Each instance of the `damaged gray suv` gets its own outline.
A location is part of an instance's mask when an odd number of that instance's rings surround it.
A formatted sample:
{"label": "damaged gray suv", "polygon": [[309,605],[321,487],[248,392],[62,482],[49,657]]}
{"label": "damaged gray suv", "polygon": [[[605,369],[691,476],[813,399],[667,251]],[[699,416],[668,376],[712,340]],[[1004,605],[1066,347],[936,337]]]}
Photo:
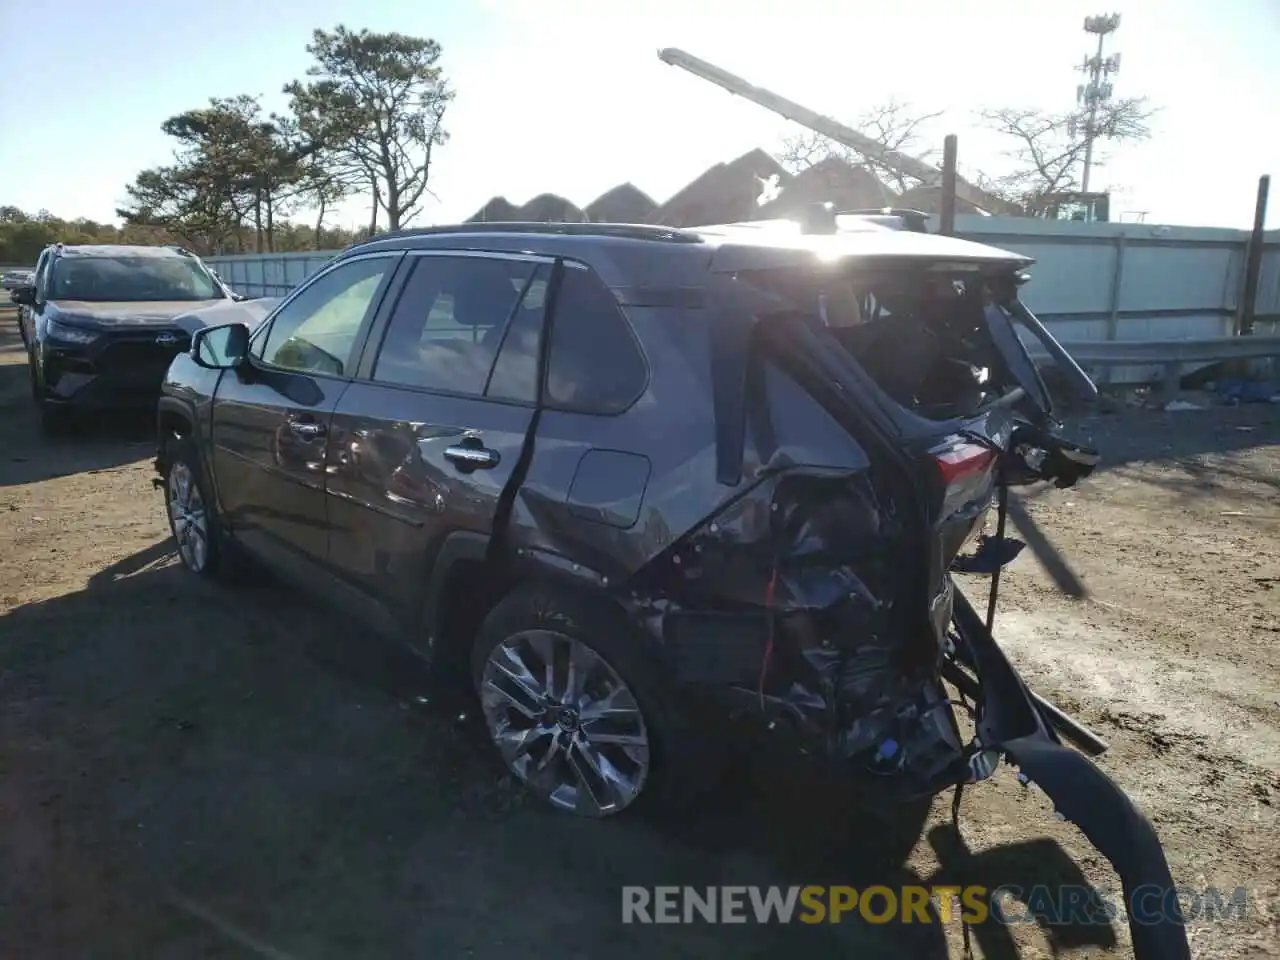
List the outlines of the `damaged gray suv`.
{"label": "damaged gray suv", "polygon": [[[1086,393],[1094,386],[1017,297],[1030,260],[1012,252],[924,232],[917,215],[846,216],[820,210],[804,224],[781,220],[679,230],[653,226],[486,223],[385,234],[345,250],[253,327],[235,323],[203,328],[169,369],[160,403],[158,469],[180,558],[197,575],[219,575],[247,555],[410,645],[442,676],[470,677],[494,744],[512,773],[553,806],[588,816],[608,816],[635,805],[674,799],[719,750],[696,717],[705,710],[759,721],[803,749],[891,782],[908,798],[988,777],[1002,757],[1015,764],[1112,860],[1130,897],[1173,885],[1156,833],[1123,793],[1065,738],[1095,753],[1089,732],[1028,690],[952,577],[953,568],[995,575],[1013,552],[1003,533],[1003,490],[1041,480],[1068,486],[1093,469],[1097,455],[1054,436],[1050,395],[1023,342],[1029,337]],[[1180,921],[1133,924],[1138,956],[1187,956]],[[997,503],[998,536],[981,535]],[[973,714],[964,735],[954,706]]]}

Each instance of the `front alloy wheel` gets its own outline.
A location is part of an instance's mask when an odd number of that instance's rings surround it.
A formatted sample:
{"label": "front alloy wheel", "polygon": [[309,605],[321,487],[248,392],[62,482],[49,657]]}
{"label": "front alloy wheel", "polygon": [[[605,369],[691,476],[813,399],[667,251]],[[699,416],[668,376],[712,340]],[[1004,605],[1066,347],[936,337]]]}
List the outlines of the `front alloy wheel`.
{"label": "front alloy wheel", "polygon": [[181,459],[170,468],[167,485],[167,508],[179,555],[185,566],[196,573],[203,573],[207,567],[209,552],[209,528],[206,506],[190,467]]}
{"label": "front alloy wheel", "polygon": [[641,794],[650,772],[651,749],[648,729],[635,695],[608,662],[586,644],[553,630],[525,630],[494,646],[484,663],[478,683],[482,710],[491,736],[510,770],[533,790],[555,806],[583,816],[604,817],[623,811]]}

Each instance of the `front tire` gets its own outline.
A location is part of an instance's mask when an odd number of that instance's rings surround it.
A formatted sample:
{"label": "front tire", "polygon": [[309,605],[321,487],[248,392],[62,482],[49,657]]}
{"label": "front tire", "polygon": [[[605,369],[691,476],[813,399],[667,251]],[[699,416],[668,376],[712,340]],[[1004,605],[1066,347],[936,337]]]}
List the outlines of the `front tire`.
{"label": "front tire", "polygon": [[202,577],[212,578],[218,575],[221,563],[220,532],[215,508],[204,483],[198,457],[190,443],[179,439],[171,441],[164,481],[167,515],[179,559],[188,570]]}
{"label": "front tire", "polygon": [[640,638],[622,615],[604,603],[556,588],[532,585],[519,588],[498,603],[483,621],[472,650],[472,677],[490,737],[510,772],[551,806],[585,817],[604,818],[636,805],[669,804],[689,799],[692,767],[678,750],[691,742],[668,685]]}

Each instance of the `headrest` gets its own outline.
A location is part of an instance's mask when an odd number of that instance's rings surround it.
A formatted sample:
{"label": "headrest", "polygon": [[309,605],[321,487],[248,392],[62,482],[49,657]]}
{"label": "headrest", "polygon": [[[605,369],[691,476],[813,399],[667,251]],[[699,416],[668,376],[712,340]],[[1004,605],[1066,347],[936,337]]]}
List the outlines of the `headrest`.
{"label": "headrest", "polygon": [[518,294],[509,284],[477,281],[461,285],[453,291],[452,298],[453,317],[456,323],[467,326],[491,326],[504,324]]}

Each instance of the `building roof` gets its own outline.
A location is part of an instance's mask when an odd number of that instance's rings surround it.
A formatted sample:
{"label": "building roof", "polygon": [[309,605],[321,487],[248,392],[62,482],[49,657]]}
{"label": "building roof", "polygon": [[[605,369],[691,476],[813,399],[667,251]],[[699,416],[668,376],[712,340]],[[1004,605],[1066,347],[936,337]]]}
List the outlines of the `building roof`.
{"label": "building roof", "polygon": [[588,219],[583,210],[565,198],[549,193],[543,193],[518,208],[511,219],[533,222],[584,222]]}
{"label": "building roof", "polygon": [[631,223],[643,223],[648,222],[659,206],[651,197],[628,181],[610,189],[595,199],[584,208],[587,217],[594,222]]}
{"label": "building roof", "polygon": [[518,208],[503,196],[495,196],[480,208],[467,222],[508,221],[518,219]]}
{"label": "building roof", "polygon": [[897,202],[896,194],[867,170],[849,163],[837,157],[827,157],[796,175],[789,181],[776,199],[761,207],[757,216],[763,219],[795,215],[813,203],[832,202],[840,210],[869,209],[901,204]]}
{"label": "building roof", "polygon": [[681,227],[746,220],[757,215],[757,201],[762,192],[764,182],[775,175],[783,189],[792,178],[776,159],[761,149],[754,149],[728,163],[722,163],[711,167],[665,202],[653,215],[652,222]]}

